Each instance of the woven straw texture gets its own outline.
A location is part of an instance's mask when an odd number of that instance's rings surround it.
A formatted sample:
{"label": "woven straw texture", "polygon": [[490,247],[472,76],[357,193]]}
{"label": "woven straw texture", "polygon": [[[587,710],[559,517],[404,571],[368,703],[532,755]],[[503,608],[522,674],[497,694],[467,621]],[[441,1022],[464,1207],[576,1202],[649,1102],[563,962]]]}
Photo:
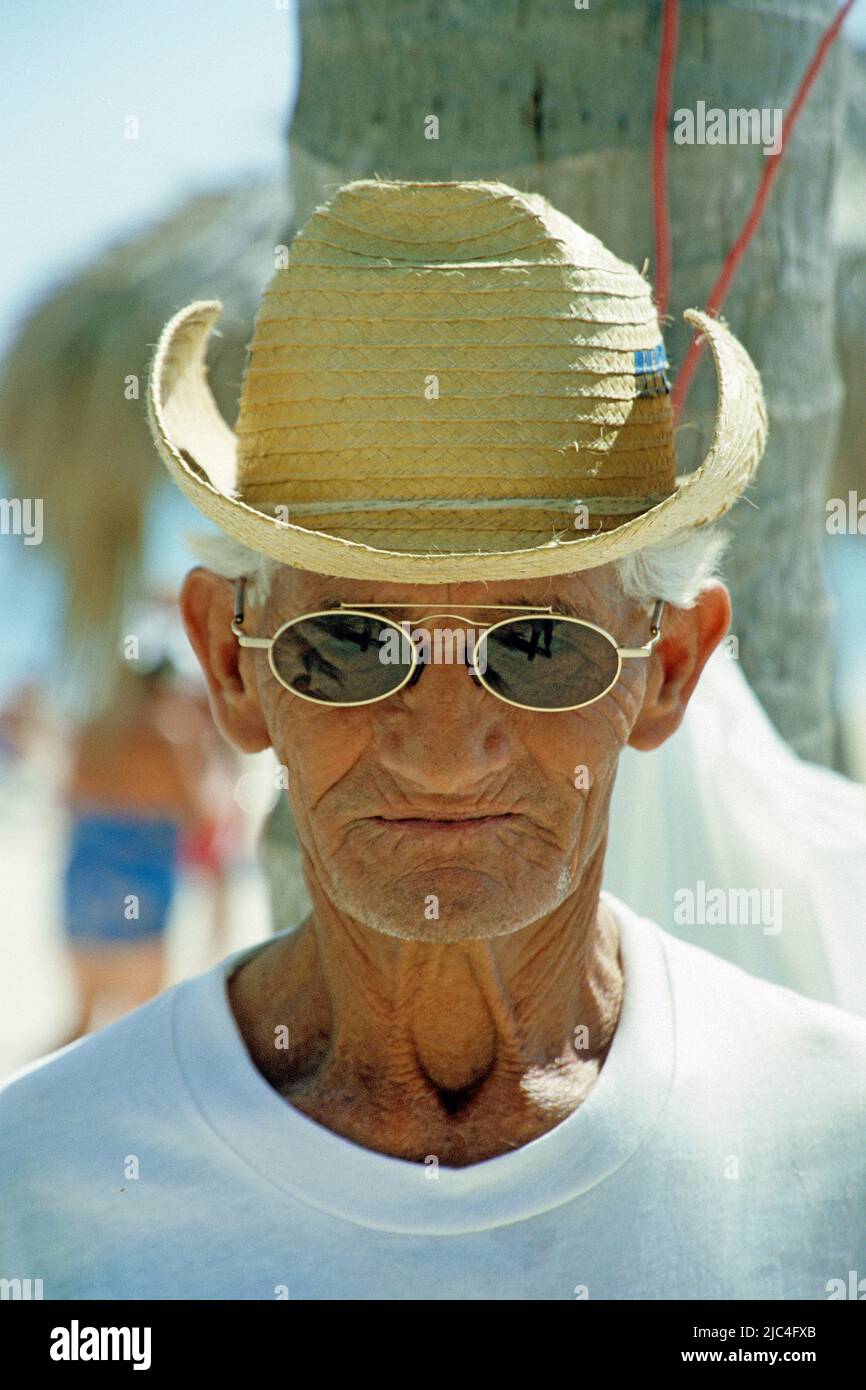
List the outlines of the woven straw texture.
{"label": "woven straw texture", "polygon": [[222,306],[200,302],[177,314],[162,333],[150,377],[149,406],[153,434],[172,475],[199,508],[228,533],[287,563],[335,575],[434,582],[457,578],[534,576],[587,568],[724,513],[747,483],[763,451],[766,422],[759,380],[750,359],[722,325],[692,310],[686,317],[708,333],[720,382],[715,438],[702,468],[678,482],[661,334],[649,286],[642,276],[543,199],[497,183],[405,183],[365,180],[348,184],[306,222],[265,292],[254,330],[235,434],[227,428],[209,392],[204,365],[207,338]]}

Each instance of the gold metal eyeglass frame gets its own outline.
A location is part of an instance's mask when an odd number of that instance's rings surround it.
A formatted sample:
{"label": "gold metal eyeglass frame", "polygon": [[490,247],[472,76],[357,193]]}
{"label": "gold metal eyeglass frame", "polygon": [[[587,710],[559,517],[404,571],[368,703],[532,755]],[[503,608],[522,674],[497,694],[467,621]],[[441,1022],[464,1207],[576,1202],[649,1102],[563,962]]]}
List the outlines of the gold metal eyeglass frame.
{"label": "gold metal eyeglass frame", "polygon": [[[528,605],[480,604],[452,605],[473,611],[490,610],[552,618],[594,630],[605,638],[617,653],[616,673],[607,686],[589,700],[561,707],[538,707],[514,701],[494,690],[485,680],[477,661],[480,645],[493,631],[514,621],[512,617],[489,623],[473,623],[461,614],[450,612],[426,612],[427,619],[450,618],[484,628],[473,648],[469,673],[473,680],[498,699],[512,706],[538,713],[564,712],[586,707],[603,698],[620,679],[623,660],[648,658],[660,637],[664,600],[656,600],[650,620],[650,639],[641,647],[621,647],[611,634],[597,624],[559,612],[552,607],[539,607]],[[383,694],[361,701],[324,701],[297,691],[284,680],[276,668],[273,656],[275,644],[283,633],[300,622],[324,616],[337,615],[377,618],[406,638],[405,625],[383,615],[378,610],[388,608],[429,610],[430,604],[369,604],[362,607],[342,603],[337,607],[303,614],[287,621],[270,637],[249,636],[243,631],[245,578],[236,581],[234,612],[231,629],[241,647],[267,651],[270,669],[276,680],[296,697],[321,706],[337,708],[355,707],[377,703],[396,694],[408,684],[417,680],[424,663],[420,662],[414,645],[410,640],[411,666],[398,685]]]}

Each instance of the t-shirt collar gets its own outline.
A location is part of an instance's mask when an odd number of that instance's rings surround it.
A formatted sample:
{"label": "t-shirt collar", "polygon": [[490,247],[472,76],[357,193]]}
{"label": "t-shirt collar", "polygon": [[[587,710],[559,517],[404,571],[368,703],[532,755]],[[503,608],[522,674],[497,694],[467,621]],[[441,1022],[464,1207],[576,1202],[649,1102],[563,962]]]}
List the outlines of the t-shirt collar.
{"label": "t-shirt collar", "polygon": [[621,1167],[641,1144],[661,1114],[671,1084],[674,1064],[673,1006],[663,943],[659,929],[607,893],[603,894],[618,923],[625,985],[620,1019],[602,1071],[584,1102],[554,1129],[514,1151],[461,1169],[411,1162],[368,1150],[334,1133],[297,1110],[271,1087],[250,1059],[229,1003],[226,982],[238,967],[275,938],[234,953],[211,970],[184,983],[174,993],[174,1043],[184,1082],[217,1140],[278,1189],[310,1207],[363,1226],[408,1234],[455,1234],[493,1228],[533,1216],[581,1196]]}

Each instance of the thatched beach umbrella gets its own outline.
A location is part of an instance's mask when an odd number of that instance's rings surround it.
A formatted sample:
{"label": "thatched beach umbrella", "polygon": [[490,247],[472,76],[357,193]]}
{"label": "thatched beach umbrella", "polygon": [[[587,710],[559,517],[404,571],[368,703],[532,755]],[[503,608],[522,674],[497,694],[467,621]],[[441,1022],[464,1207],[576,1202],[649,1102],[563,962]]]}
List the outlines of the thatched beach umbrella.
{"label": "thatched beach umbrella", "polygon": [[243,370],[244,352],[262,281],[274,264],[274,246],[288,238],[289,200],[284,181],[248,183],[234,189],[195,198],[167,221],[103,254],[81,274],[45,297],[25,322],[5,362],[0,385],[0,448],[16,494],[43,498],[45,539],[59,563],[68,603],[66,630],[71,656],[80,651],[84,676],[94,688],[103,688],[115,658],[124,601],[135,592],[140,572],[143,525],[148,501],[165,476],[153,447],[143,407],[150,355],[163,322],[180,306],[195,297],[220,297],[227,307],[211,352],[213,385],[222,409],[233,419]]}

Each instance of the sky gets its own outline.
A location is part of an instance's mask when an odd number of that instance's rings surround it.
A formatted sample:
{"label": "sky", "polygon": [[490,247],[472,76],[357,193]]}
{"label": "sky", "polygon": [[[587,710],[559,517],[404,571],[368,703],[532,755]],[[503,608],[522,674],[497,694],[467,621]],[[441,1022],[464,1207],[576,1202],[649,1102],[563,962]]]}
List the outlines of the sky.
{"label": "sky", "polygon": [[[284,165],[284,131],[296,88],[298,59],[294,0],[42,0],[4,0],[0,9],[0,162],[5,190],[17,190],[15,204],[0,221],[0,351],[34,297],[91,259],[104,246],[160,217],[192,193],[220,186],[240,173],[275,173]],[[127,138],[130,116],[138,119],[138,139]]]}

